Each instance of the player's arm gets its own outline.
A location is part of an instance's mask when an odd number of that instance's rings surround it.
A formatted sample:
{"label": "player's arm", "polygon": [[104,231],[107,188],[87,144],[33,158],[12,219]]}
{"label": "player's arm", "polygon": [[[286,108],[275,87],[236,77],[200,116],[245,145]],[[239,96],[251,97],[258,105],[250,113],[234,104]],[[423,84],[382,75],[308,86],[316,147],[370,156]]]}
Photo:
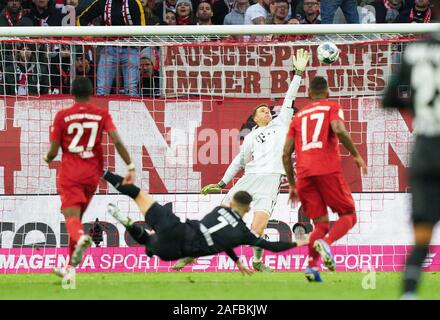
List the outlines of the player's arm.
{"label": "player's arm", "polygon": [[297,200],[298,196],[296,190],[296,184],[294,172],[293,168],[292,155],[294,151],[295,142],[293,134],[293,121],[288,134],[286,138],[283,150],[283,165],[285,170],[289,185],[289,202],[293,202]]}
{"label": "player's arm", "polygon": [[135,179],[135,167],[131,160],[130,156],[117,131],[115,130],[110,130],[112,131],[108,131],[108,135],[109,135],[118,153],[126,164],[127,165],[128,173],[125,178],[123,184],[133,184]]}
{"label": "player's arm", "polygon": [[298,240],[295,242],[286,242],[282,241],[272,242],[267,241],[261,237],[257,237],[250,229],[246,236],[245,243],[244,244],[255,246],[274,252],[279,252],[283,251],[299,246],[307,245],[309,242],[309,240]]}
{"label": "player's arm", "polygon": [[48,152],[43,157],[43,158],[46,163],[50,163],[57,155],[61,144],[62,134],[62,116],[60,112],[58,112],[55,116],[53,123],[50,128],[50,147]]}
{"label": "player's arm", "polygon": [[298,49],[295,56],[294,54],[292,58],[295,74],[292,80],[286,93],[280,113],[277,118],[279,121],[283,121],[287,126],[290,122],[293,114],[294,103],[301,83],[301,79],[307,65],[309,59],[309,55],[307,51],[303,49]]}
{"label": "player's arm", "polygon": [[232,248],[228,248],[230,249],[226,249],[225,252],[236,264],[239,269],[240,272],[244,275],[252,275],[253,273],[253,272],[244,266],[239,259],[235,252]]}
{"label": "player's arm", "polygon": [[336,134],[339,140],[348,150],[353,157],[357,166],[361,169],[363,174],[366,175],[368,171],[367,167],[364,161],[353,142],[350,136],[347,131],[343,121],[341,120],[332,120],[331,125],[332,131]]}
{"label": "player's arm", "polygon": [[223,177],[218,183],[214,184],[210,184],[202,188],[201,193],[205,195],[209,193],[220,192],[235,176],[240,170],[244,167],[245,159],[251,155],[247,154],[250,152],[250,147],[251,142],[249,138],[250,135],[247,135],[244,140],[241,146],[239,152],[228,167]]}
{"label": "player's arm", "polygon": [[49,150],[45,156],[42,158],[46,161],[44,162],[50,163],[57,156],[60,146],[60,142],[58,141],[52,140],[50,146]]}

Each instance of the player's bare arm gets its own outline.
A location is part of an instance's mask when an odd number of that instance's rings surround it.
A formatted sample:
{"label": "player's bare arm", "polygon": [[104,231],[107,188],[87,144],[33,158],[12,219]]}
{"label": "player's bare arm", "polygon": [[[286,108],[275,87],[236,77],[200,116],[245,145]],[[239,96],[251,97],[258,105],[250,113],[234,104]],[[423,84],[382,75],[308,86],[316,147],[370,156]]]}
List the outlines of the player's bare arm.
{"label": "player's bare arm", "polygon": [[135,180],[135,169],[134,165],[131,160],[130,156],[117,131],[110,131],[112,132],[108,132],[108,134],[113,142],[118,153],[126,164],[127,166],[128,172],[123,181],[123,184],[133,184]]}
{"label": "player's bare arm", "polygon": [[283,165],[285,170],[289,185],[289,203],[292,202],[296,201],[298,198],[296,190],[296,184],[293,167],[292,156],[292,155],[294,151],[294,139],[295,138],[287,136],[286,139],[284,146],[283,153]]}
{"label": "player's bare arm", "polygon": [[351,138],[346,129],[343,121],[339,120],[331,121],[331,127],[333,131],[338,137],[339,141],[345,146],[353,157],[356,164],[362,171],[362,174],[367,175],[368,173],[368,169],[366,164],[353,143]]}
{"label": "player's bare arm", "polygon": [[49,163],[57,156],[60,146],[60,142],[58,141],[52,141],[50,145],[50,148],[46,155],[42,158],[46,161],[45,162]]}

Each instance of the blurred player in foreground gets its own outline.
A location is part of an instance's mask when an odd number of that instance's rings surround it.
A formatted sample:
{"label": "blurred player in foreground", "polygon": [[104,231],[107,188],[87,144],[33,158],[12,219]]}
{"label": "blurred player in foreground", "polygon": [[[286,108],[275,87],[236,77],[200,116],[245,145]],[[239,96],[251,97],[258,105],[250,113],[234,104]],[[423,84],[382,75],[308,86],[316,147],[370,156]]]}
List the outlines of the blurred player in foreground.
{"label": "blurred player in foreground", "polygon": [[[402,63],[392,76],[384,93],[383,104],[384,108],[396,108],[410,110],[414,117],[414,125],[415,141],[413,147],[409,172],[412,195],[412,211],[411,218],[414,232],[415,244],[406,261],[404,272],[402,299],[415,299],[420,278],[422,265],[428,253],[434,227],[440,219],[440,88],[439,84],[440,58],[440,32],[432,35],[425,41],[408,45],[403,55]],[[435,4],[434,11],[436,18],[440,18],[440,5]]]}
{"label": "blurred player in foreground", "polygon": [[211,255],[224,251],[236,264],[241,273],[251,275],[252,271],[245,267],[232,248],[242,245],[251,245],[277,252],[307,244],[307,240],[301,240],[292,243],[286,242],[268,242],[248,229],[242,218],[250,210],[251,196],[247,191],[239,191],[234,194],[228,206],[217,206],[200,221],[187,219],[184,224],[168,207],[158,204],[151,195],[134,185],[122,185],[122,176],[106,171],[102,177],[111,184],[121,193],[127,195],[135,201],[140,211],[144,215],[146,223],[151,227],[153,231],[148,231],[141,226],[133,223],[130,219],[122,214],[116,206],[109,204],[108,211],[111,215],[124,225],[128,232],[137,242],[146,246],[146,252],[148,256],[156,255],[161,259],[167,261],[189,256],[196,257]]}
{"label": "blurred player in foreground", "polygon": [[[289,183],[289,201],[295,201],[299,199],[307,216],[313,220],[314,230],[310,236],[308,266],[306,270],[306,278],[310,281],[322,282],[318,267],[319,254],[325,264],[332,272],[337,268],[330,248],[331,244],[345,235],[356,223],[355,207],[350,188],[343,177],[339,147],[339,141],[343,144],[354,158],[356,165],[361,169],[363,174],[367,174],[367,166],[354,145],[344,125],[343,112],[338,103],[328,100],[329,93],[327,82],[323,77],[316,77],[311,81],[309,93],[312,102],[296,113],[291,123],[285,142],[283,156],[283,161]],[[330,230],[327,206],[339,215],[338,219]],[[293,173],[292,157],[292,152],[296,152],[296,180]]]}
{"label": "blurred player in foreground", "polygon": [[107,132],[114,144],[117,151],[128,166],[128,173],[123,183],[134,183],[134,166],[127,151],[120,138],[110,115],[107,110],[88,103],[89,99],[93,92],[92,84],[88,78],[78,78],[73,81],[71,92],[75,99],[75,104],[69,108],[61,110],[56,114],[50,133],[50,149],[43,159],[49,164],[57,155],[60,147],[62,148],[61,170],[57,178],[57,185],[61,200],[61,210],[65,218],[66,226],[69,237],[69,258],[67,268],[54,268],[54,273],[63,278],[81,262],[85,251],[92,243],[92,239],[89,235],[85,235],[81,221],[82,217],[96,190],[103,171],[103,153],[101,144],[103,132]]}
{"label": "blurred player in foreground", "polygon": [[[201,191],[205,195],[209,193],[218,192],[228,184],[240,170],[244,168],[244,174],[230,190],[222,201],[222,205],[228,205],[236,192],[243,189],[253,196],[253,209],[254,213],[251,227],[259,236],[263,236],[269,220],[276,203],[282,178],[285,174],[282,161],[282,144],[289,126],[294,111],[293,107],[302,76],[308,62],[309,56],[307,51],[299,49],[293,59],[293,65],[295,69],[295,73],[285,97],[278,117],[272,119],[270,108],[265,104],[261,104],[254,109],[253,118],[258,127],[246,136],[241,146],[240,151],[229,166],[219,183],[206,185]],[[274,270],[264,264],[262,260],[263,249],[259,247],[254,247],[253,267],[256,271],[265,272],[273,272]],[[193,257],[187,257],[180,260],[172,267],[176,270],[181,270],[185,265],[194,262]]]}

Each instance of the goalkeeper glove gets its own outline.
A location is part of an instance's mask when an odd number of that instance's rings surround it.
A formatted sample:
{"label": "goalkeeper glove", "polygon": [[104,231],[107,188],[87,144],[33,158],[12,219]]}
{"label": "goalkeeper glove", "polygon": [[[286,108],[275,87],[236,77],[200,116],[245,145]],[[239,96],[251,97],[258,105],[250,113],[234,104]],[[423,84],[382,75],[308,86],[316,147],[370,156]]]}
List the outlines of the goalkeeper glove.
{"label": "goalkeeper glove", "polygon": [[220,192],[222,188],[222,187],[219,182],[219,184],[210,184],[206,186],[201,189],[201,193],[204,195],[207,195],[209,193]]}
{"label": "goalkeeper glove", "polygon": [[309,59],[309,55],[307,50],[302,49],[298,49],[296,53],[296,57],[294,54],[292,58],[293,60],[293,64],[296,71],[303,72],[305,69]]}

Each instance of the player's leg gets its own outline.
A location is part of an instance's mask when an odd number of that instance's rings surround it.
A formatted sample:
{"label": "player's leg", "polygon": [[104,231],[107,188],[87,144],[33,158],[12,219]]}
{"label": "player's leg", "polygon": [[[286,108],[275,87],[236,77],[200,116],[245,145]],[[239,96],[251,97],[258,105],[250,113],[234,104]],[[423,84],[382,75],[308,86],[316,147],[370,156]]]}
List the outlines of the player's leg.
{"label": "player's leg", "polygon": [[404,272],[403,294],[402,299],[414,299],[420,279],[422,265],[428,253],[429,245],[431,241],[433,229],[436,224],[440,219],[440,203],[438,202],[440,198],[440,181],[438,175],[432,174],[419,173],[414,171],[419,167],[415,165],[411,170],[410,175],[412,190],[412,212],[411,217],[414,230],[415,244],[410,255],[407,259]]}
{"label": "player's leg", "polygon": [[309,238],[308,253],[308,265],[306,269],[306,278],[310,281],[322,282],[319,272],[318,264],[320,256],[319,252],[315,249],[314,244],[317,241],[321,240],[327,233],[329,229],[329,223],[327,209],[323,200],[319,192],[316,188],[313,178],[301,178],[297,180],[297,190],[299,199],[305,213],[313,222],[314,228]]}
{"label": "player's leg", "polygon": [[428,253],[429,249],[429,245],[431,241],[433,229],[434,225],[430,223],[414,223],[414,228],[415,244],[413,249],[406,262],[404,271],[404,275],[403,294],[402,299],[415,299],[415,295],[420,278],[421,274],[421,267]]}
{"label": "player's leg", "polygon": [[89,236],[84,234],[83,226],[81,222],[81,209],[77,207],[71,207],[63,209],[63,213],[65,217],[66,224],[66,228],[69,235],[69,264],[73,267],[77,267],[82,260],[83,256],[86,249],[91,246],[92,242],[92,238]]}
{"label": "player's leg", "polygon": [[[251,229],[261,237],[263,237],[272,213],[276,204],[281,182],[281,175],[275,174],[270,175],[249,175],[246,180],[244,180],[241,186],[237,186],[237,190],[246,190],[252,195],[253,199],[252,206],[254,213]],[[253,247],[253,266],[254,270],[262,272],[274,272],[274,270],[264,264],[262,256],[263,256],[263,249],[259,247]]]}
{"label": "player's leg", "polygon": [[324,176],[317,177],[317,183],[321,194],[326,205],[339,215],[339,219],[334,223],[331,229],[324,238],[325,242],[329,245],[331,245],[338,240],[347,234],[352,227],[356,224],[357,220],[354,201],[349,187],[341,173],[337,173]]}
{"label": "player's leg", "polygon": [[141,213],[145,216],[150,208],[153,204],[155,202],[152,196],[135,185],[131,184],[127,185],[122,185],[123,177],[117,174],[113,173],[109,171],[104,171],[103,175],[103,179],[110,183],[117,190],[121,193],[128,196],[133,199],[136,203]]}
{"label": "player's leg", "polygon": [[[270,215],[267,211],[260,210],[254,212],[253,220],[251,225],[251,229],[261,237],[264,237],[265,231],[267,227],[269,221]],[[274,272],[273,269],[265,265],[262,259],[263,249],[259,247],[253,247],[253,263],[252,263],[254,270],[262,272]]]}
{"label": "player's leg", "polygon": [[149,236],[148,232],[143,227],[139,225],[134,223],[128,216],[123,215],[118,207],[110,203],[108,205],[107,212],[111,215],[123,225],[134,240],[140,244],[146,245],[148,244]]}

